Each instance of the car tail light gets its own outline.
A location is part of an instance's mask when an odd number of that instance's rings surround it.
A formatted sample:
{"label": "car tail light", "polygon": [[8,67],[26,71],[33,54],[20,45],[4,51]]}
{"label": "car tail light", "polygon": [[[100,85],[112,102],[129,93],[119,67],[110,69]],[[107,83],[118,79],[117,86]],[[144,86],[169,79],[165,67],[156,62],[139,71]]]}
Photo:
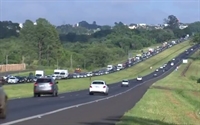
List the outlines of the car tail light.
{"label": "car tail light", "polygon": [[89,87],[92,88],[92,86]]}
{"label": "car tail light", "polygon": [[52,87],[53,83],[52,82],[49,83]]}
{"label": "car tail light", "polygon": [[103,86],[103,88],[106,88],[106,86]]}
{"label": "car tail light", "polygon": [[37,86],[39,84],[35,83],[34,82],[34,86]]}

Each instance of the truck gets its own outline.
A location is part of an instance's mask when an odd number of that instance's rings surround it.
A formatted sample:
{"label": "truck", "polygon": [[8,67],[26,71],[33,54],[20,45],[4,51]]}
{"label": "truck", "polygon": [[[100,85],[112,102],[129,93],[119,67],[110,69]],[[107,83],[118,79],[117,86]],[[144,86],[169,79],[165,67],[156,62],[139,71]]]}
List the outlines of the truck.
{"label": "truck", "polygon": [[61,79],[65,79],[68,78],[69,74],[68,70],[61,70],[60,75]]}
{"label": "truck", "polygon": [[43,70],[36,70],[35,72],[35,76],[38,78],[44,77],[44,75],[45,75]]}

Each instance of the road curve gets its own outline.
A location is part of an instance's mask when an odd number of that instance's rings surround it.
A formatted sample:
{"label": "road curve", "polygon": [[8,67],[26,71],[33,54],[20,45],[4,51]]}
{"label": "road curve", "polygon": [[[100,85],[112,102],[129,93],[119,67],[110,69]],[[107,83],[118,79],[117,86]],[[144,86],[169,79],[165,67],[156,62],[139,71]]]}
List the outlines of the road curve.
{"label": "road curve", "polygon": [[[101,95],[89,96],[88,94],[88,90],[82,90],[80,91],[61,94],[58,98],[47,97],[35,98],[29,98],[10,100],[8,108],[8,119],[0,121],[0,125],[12,125],[10,124],[19,125],[47,125],[45,124],[52,125],[64,125],[68,124],[73,125],[112,125],[115,121],[114,119],[112,123],[99,123],[104,119],[108,119],[108,117],[114,117],[118,118],[124,114],[124,112],[128,110],[136,104],[146,91],[151,84],[160,79],[164,77],[174,70],[175,66],[174,65],[171,69],[168,65],[168,70],[163,74],[160,70],[157,77],[153,79],[153,75],[152,73],[144,77],[143,78],[143,82],[139,82],[134,79],[129,81],[131,83],[130,87],[126,87],[120,88],[120,82],[110,85],[109,96],[99,96]],[[190,55],[186,55],[185,52],[181,54],[177,57],[175,61],[175,65],[179,65],[181,63],[181,59],[186,58],[196,51],[196,49],[188,54]],[[116,97],[114,96],[120,93],[124,93]],[[78,105],[86,103],[88,105]],[[197,48],[197,44],[196,46],[192,48],[196,48]],[[94,101],[98,99],[98,102]],[[49,112],[53,110],[54,112]],[[47,112],[50,113],[43,114]],[[52,115],[51,113],[56,113]]]}

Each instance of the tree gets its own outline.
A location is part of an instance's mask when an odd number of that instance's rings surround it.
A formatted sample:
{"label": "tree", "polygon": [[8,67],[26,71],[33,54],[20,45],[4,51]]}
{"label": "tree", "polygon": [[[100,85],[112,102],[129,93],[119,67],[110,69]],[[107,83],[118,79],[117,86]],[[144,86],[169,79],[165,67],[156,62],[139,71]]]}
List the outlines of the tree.
{"label": "tree", "polygon": [[179,21],[176,16],[172,15],[169,15],[167,19],[164,19],[164,22],[169,25],[168,26],[167,28],[174,29],[180,28],[179,27]]}
{"label": "tree", "polygon": [[[39,65],[55,65],[56,63],[56,59],[60,57],[60,50],[62,50],[61,44],[59,38],[59,36],[54,26],[49,23],[46,19],[40,18],[36,20],[37,25],[33,25],[33,22],[28,20],[24,23],[24,28],[21,30],[20,35],[22,39],[26,44],[27,46],[31,48],[31,53],[29,53],[29,56],[32,52],[36,52],[37,54],[37,60]],[[29,52],[29,50],[25,50],[28,52]]]}
{"label": "tree", "polygon": [[195,34],[192,40],[194,43],[200,43],[200,33],[196,34]]}

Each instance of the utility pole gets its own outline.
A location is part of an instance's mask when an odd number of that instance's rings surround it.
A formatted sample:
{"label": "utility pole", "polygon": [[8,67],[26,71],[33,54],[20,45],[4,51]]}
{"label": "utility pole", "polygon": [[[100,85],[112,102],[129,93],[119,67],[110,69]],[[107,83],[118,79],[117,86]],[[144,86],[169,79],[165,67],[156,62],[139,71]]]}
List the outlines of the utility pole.
{"label": "utility pole", "polygon": [[70,61],[71,65],[71,70],[73,67],[73,62],[72,55],[71,53]]}
{"label": "utility pole", "polygon": [[84,69],[86,69],[86,60],[84,58]]}
{"label": "utility pole", "polygon": [[57,70],[58,68],[58,57],[57,59]]}
{"label": "utility pole", "polygon": [[24,56],[22,56],[22,63],[23,65],[25,58],[24,60]]}
{"label": "utility pole", "polygon": [[6,70],[7,72],[7,68],[8,60],[8,55],[6,55]]}

